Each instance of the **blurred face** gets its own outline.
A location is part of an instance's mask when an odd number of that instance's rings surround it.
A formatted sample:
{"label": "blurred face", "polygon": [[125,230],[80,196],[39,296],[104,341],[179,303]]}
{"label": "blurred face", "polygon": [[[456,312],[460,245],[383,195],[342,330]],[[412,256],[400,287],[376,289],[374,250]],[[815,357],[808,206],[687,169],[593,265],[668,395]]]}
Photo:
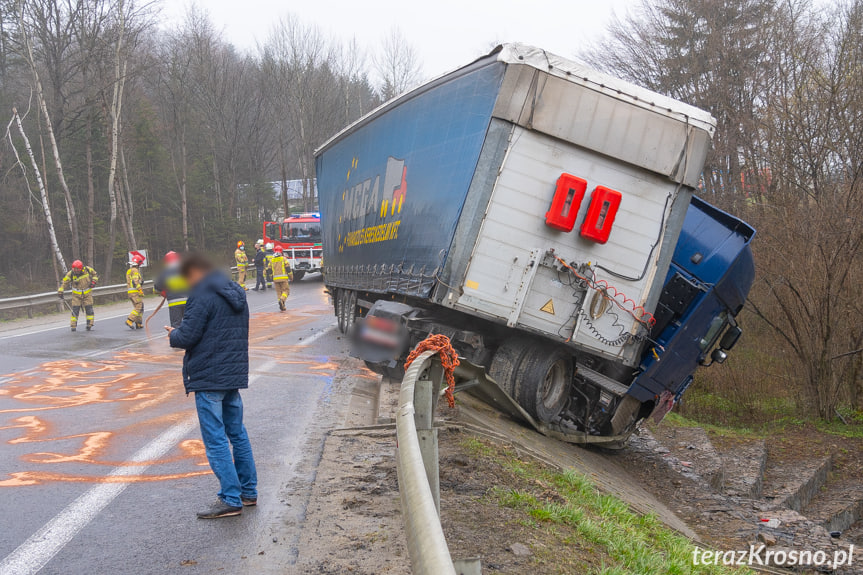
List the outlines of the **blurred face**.
{"label": "blurred face", "polygon": [[203,279],[206,277],[207,273],[206,271],[196,268],[191,268],[186,275],[185,278],[189,286],[193,287]]}

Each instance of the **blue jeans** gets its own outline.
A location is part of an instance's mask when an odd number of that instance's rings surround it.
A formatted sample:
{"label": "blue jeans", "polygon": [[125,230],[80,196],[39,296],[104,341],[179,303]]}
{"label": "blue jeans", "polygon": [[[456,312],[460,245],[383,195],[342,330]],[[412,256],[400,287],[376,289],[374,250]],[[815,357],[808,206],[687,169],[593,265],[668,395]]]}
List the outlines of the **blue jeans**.
{"label": "blue jeans", "polygon": [[243,505],[240,498],[257,499],[257,475],[251,446],[243,420],[243,404],[238,390],[231,391],[203,391],[195,393],[196,406],[203,440],[209,464],[220,483],[219,498],[226,504],[237,507]]}

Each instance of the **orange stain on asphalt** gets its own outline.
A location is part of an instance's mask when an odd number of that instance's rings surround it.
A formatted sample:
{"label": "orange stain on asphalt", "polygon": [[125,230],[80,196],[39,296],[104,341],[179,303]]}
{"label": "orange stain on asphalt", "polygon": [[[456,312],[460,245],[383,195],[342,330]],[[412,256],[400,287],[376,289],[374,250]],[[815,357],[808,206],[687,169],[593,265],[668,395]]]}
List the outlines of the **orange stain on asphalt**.
{"label": "orange stain on asphalt", "polygon": [[[211,473],[200,468],[207,465],[203,444],[200,440],[187,440],[180,443],[172,455],[152,461],[131,463],[113,460],[107,456],[111,449],[150,434],[139,427],[160,427],[188,414],[188,404],[179,401],[183,396],[182,379],[176,366],[153,373],[139,374],[135,368],[135,363],[177,364],[179,358],[174,356],[121,352],[104,361],[65,360],[48,362],[23,374],[13,375],[0,391],[0,395],[21,405],[0,410],[0,415],[12,418],[0,421],[0,434],[10,446],[32,445],[32,450],[19,456],[20,461],[45,468],[10,472],[5,479],[0,479],[0,487],[24,486],[56,481],[71,482],[118,482],[162,481]],[[145,414],[164,404],[171,405],[173,399],[183,413],[165,414],[163,409],[144,419],[114,430],[92,428],[104,419],[65,417],[61,419],[53,416],[63,409],[88,406],[109,405],[123,408],[127,414],[139,413]],[[100,475],[95,468],[157,466],[188,461],[189,470],[175,473],[162,473],[126,475],[117,477]]]}
{"label": "orange stain on asphalt", "polygon": [[[41,467],[37,469],[13,471],[0,478],[0,487],[20,487],[55,482],[80,483],[129,483],[167,481],[210,474],[203,444],[199,439],[184,440],[167,456],[154,461],[130,463],[110,460],[109,452],[151,434],[139,428],[160,428],[188,415],[188,403],[181,403],[183,388],[179,368],[183,354],[167,347],[151,346],[153,353],[134,351],[118,351],[108,360],[93,361],[72,359],[47,362],[22,374],[7,374],[8,380],[0,390],[0,398],[13,405],[0,410],[0,425],[0,435],[10,445],[40,447],[18,457],[21,461]],[[302,328],[329,311],[329,307],[311,306],[288,314],[264,313],[253,314],[250,343],[257,344]],[[146,417],[114,430],[92,428],[106,421],[117,421],[116,417],[84,418],[69,416],[53,419],[58,410],[101,405],[122,408],[127,415],[142,414]],[[332,361],[286,361],[284,365],[301,365],[309,375],[334,375],[338,366]],[[130,475],[99,475],[97,470],[106,467],[151,467],[153,472]],[[254,346],[254,349],[295,357],[304,353],[298,346]],[[165,369],[152,373],[139,374],[134,365],[162,365]],[[188,466],[186,471],[169,473],[159,472],[166,464],[178,464]],[[164,405],[175,408],[166,413]]]}

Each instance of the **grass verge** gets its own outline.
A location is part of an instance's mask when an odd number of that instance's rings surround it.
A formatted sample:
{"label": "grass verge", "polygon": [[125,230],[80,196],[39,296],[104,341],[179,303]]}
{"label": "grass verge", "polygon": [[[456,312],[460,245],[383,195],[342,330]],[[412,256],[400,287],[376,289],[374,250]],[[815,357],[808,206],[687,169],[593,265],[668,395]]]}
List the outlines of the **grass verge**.
{"label": "grass verge", "polygon": [[565,546],[535,546],[534,561],[543,566],[556,565],[560,574],[589,573],[595,575],[714,575],[750,573],[746,570],[714,565],[694,565],[693,556],[694,546],[690,541],[664,526],[654,515],[637,515],[621,500],[612,495],[601,493],[587,477],[572,471],[559,472],[551,470],[536,462],[518,458],[512,450],[474,438],[466,438],[460,445],[472,456],[500,466],[515,478],[517,487],[499,486],[492,489],[486,497],[490,503],[522,513],[520,524],[541,534],[547,540],[550,535]]}

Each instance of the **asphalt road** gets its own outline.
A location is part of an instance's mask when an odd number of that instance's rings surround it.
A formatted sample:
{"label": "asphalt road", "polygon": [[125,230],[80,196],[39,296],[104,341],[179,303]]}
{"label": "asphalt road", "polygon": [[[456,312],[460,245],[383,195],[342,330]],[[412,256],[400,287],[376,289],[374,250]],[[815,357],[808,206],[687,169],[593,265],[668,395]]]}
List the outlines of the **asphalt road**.
{"label": "asphalt road", "polygon": [[[274,292],[248,292],[252,316],[250,389],[244,393],[246,420],[257,462],[260,485],[259,507],[246,509],[242,517],[211,521],[197,520],[194,513],[214,502],[218,486],[207,465],[194,412],[194,398],[184,396],[180,371],[182,353],[169,348],[161,326],[167,323],[166,308],[150,323],[151,333],[129,331],[123,324],[128,305],[97,306],[95,331],[70,333],[65,314],[0,326],[0,575],[54,574],[289,573],[297,554],[296,545],[305,516],[305,502],[327,430],[340,424],[348,401],[350,382],[338,374],[348,349],[333,327],[334,319],[318,275],[294,284],[287,314],[278,312]],[[150,298],[146,315],[156,303]]]}

